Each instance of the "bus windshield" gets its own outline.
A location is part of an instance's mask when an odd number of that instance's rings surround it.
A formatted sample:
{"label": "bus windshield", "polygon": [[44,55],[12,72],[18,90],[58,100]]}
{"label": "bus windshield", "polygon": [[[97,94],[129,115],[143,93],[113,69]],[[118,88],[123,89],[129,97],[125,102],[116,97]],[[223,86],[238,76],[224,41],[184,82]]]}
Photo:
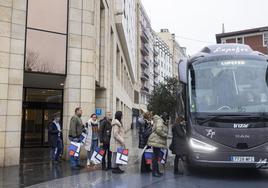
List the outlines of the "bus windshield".
{"label": "bus windshield", "polygon": [[261,113],[268,112],[268,93],[267,78],[268,64],[266,60],[245,59],[234,60],[223,60],[209,61],[198,63],[193,63],[189,70],[189,82],[190,106],[191,112],[218,113],[226,113],[248,112]]}

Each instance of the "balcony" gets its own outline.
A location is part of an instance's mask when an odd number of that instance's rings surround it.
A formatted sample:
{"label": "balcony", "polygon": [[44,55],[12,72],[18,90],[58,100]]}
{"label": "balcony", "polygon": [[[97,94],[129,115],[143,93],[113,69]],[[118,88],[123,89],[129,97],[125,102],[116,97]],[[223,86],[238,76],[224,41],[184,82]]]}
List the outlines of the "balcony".
{"label": "balcony", "polygon": [[141,37],[142,42],[147,43],[149,43],[149,39],[148,34],[147,34],[145,29],[142,29],[142,32],[140,37]]}
{"label": "balcony", "polygon": [[161,74],[156,70],[154,70],[154,76],[155,78],[159,76]]}
{"label": "balcony", "polygon": [[146,81],[150,80],[149,79],[149,75],[145,72],[144,71],[141,75],[141,80]]}
{"label": "balcony", "polygon": [[143,92],[147,94],[149,94],[149,88],[147,86],[143,86],[141,89],[141,92]]}
{"label": "balcony", "polygon": [[158,50],[154,49],[154,57],[158,56],[159,54]]}
{"label": "balcony", "polygon": [[144,56],[148,56],[149,54],[149,48],[147,44],[142,44],[141,51],[142,55]]}
{"label": "balcony", "polygon": [[149,61],[145,56],[143,59],[142,57],[141,66],[144,68],[148,68],[149,66]]}
{"label": "balcony", "polygon": [[160,60],[155,58],[154,61],[154,67],[155,67],[159,66],[160,62],[158,61]]}

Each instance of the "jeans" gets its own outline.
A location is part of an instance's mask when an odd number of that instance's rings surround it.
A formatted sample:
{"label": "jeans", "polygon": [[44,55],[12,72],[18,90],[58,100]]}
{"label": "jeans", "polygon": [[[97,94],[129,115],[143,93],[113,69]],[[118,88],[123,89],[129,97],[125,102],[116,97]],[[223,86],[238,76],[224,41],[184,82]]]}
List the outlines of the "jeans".
{"label": "jeans", "polygon": [[144,153],[143,153],[141,161],[141,171],[142,173],[146,172],[150,172],[151,170],[151,165],[146,163],[145,157]]}
{"label": "jeans", "polygon": [[106,168],[106,154],[107,156],[107,158],[108,162],[107,160],[108,165],[107,167],[110,168],[111,168],[111,164],[112,152],[110,150],[110,144],[108,143],[104,143],[103,146],[104,151],[105,149],[105,153],[102,160],[102,167],[105,168]]}
{"label": "jeans", "polygon": [[95,151],[98,146],[98,140],[92,140],[90,151],[91,152],[87,152],[87,156],[89,160],[90,160],[92,156],[94,151]]}
{"label": "jeans", "polygon": [[153,153],[152,168],[152,172],[154,173],[158,173],[160,172],[159,169],[158,161],[161,156],[160,157],[161,152],[161,148],[153,147]]}
{"label": "jeans", "polygon": [[60,137],[59,137],[57,141],[56,147],[52,147],[51,150],[51,156],[53,161],[58,161],[59,159],[60,154],[62,153],[63,147],[63,143]]}

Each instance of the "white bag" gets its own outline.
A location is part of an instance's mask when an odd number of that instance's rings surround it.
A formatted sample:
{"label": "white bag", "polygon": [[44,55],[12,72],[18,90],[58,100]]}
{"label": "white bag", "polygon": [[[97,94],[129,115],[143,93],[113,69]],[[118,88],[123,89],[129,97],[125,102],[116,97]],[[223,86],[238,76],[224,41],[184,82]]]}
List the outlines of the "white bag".
{"label": "white bag", "polygon": [[105,153],[105,150],[98,148],[96,148],[93,153],[91,157],[91,161],[95,164],[100,164],[102,161],[103,157]]}

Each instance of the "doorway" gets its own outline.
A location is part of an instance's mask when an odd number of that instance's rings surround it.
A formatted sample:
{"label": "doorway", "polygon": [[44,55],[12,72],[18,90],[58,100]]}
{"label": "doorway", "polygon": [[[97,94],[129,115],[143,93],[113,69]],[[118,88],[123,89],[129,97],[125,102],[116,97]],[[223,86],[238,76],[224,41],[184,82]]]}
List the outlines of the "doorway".
{"label": "doorway", "polygon": [[63,107],[63,90],[40,89],[32,88],[24,88],[24,95],[23,110],[22,129],[21,144],[22,148],[43,148],[49,146],[48,139],[48,126],[51,121],[53,121],[53,115],[59,112],[62,117]]}

